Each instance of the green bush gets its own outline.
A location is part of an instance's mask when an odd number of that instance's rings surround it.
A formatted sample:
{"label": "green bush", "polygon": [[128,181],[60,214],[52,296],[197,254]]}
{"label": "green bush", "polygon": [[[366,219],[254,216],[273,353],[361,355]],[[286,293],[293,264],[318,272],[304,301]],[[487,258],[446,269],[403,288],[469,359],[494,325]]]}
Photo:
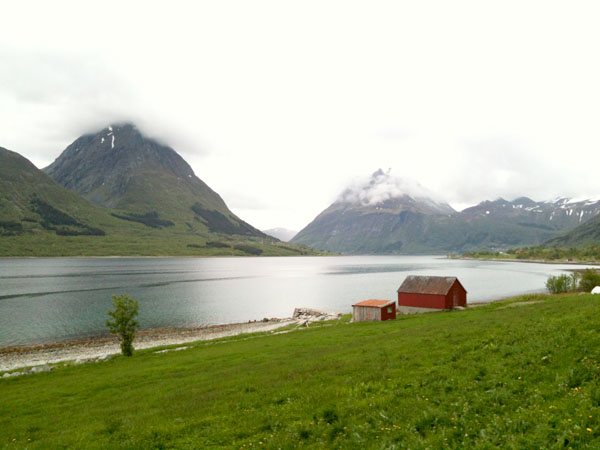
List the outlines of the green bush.
{"label": "green bush", "polygon": [[547,279],[546,283],[546,287],[550,293],[556,294],[557,293],[562,293],[575,290],[577,289],[577,283],[578,277],[576,273],[573,273],[570,275],[563,274],[559,276],[551,276]]}
{"label": "green bush", "polygon": [[209,248],[230,248],[230,246],[229,244],[217,241],[210,241],[206,242],[206,247]]}
{"label": "green bush", "polygon": [[234,245],[233,249],[239,250],[248,254],[253,255],[258,255],[262,254],[263,250],[259,248],[251,245],[241,244],[237,244],[239,245]]}
{"label": "green bush", "polygon": [[107,319],[106,324],[109,328],[111,333],[118,335],[121,341],[121,351],[124,356],[132,356],[133,352],[133,348],[132,344],[135,337],[136,328],[139,328],[139,324],[135,319],[138,313],[139,307],[138,302],[126,295],[116,296],[112,295],[113,299],[114,310],[109,310],[108,314],[112,319]]}
{"label": "green bush", "polygon": [[593,269],[585,269],[585,270],[581,277],[579,284],[579,289],[585,292],[590,292],[596,286],[600,286],[600,274],[597,270]]}
{"label": "green bush", "polygon": [[111,213],[111,215],[122,220],[141,223],[149,227],[154,228],[159,228],[172,226],[176,225],[172,221],[168,220],[160,219],[159,214],[155,211],[154,211],[143,214],[127,213],[126,215],[122,215],[114,213]]}

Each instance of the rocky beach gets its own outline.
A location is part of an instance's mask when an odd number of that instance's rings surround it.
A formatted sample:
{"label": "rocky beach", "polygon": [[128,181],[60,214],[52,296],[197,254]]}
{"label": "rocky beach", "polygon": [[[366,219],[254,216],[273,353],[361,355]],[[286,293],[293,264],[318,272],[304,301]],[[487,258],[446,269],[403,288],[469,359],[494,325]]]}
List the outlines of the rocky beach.
{"label": "rocky beach", "polygon": [[[192,342],[215,339],[249,333],[270,332],[289,325],[306,326],[313,322],[338,319],[342,313],[327,312],[306,308],[296,308],[291,318],[273,318],[241,323],[213,325],[204,327],[179,329],[175,328],[152,329],[138,331],[133,347],[138,350],[171,345],[181,345]],[[96,338],[49,343],[31,346],[16,346],[0,348],[0,372],[8,372],[27,367],[41,367],[61,362],[71,361],[77,364],[102,361],[120,353],[119,340],[115,337],[102,337]],[[12,372],[18,374],[22,372]]]}

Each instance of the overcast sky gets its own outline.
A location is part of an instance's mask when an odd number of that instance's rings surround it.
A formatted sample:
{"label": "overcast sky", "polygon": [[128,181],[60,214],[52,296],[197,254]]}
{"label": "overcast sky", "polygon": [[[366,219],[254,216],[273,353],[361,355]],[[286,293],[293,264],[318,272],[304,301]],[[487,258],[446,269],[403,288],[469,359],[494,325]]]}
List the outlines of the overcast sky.
{"label": "overcast sky", "polygon": [[258,228],[284,227],[300,230],[337,197],[347,184],[380,168],[418,181],[459,209],[486,199],[527,195],[538,201],[559,196],[591,197],[600,195],[600,3],[596,1],[352,1],[145,1],[0,1],[0,145],[20,153],[41,168],[52,162],[68,144],[80,135],[122,120],[134,121],[143,132],[169,144],[189,162],[198,176],[219,192],[234,212]]}

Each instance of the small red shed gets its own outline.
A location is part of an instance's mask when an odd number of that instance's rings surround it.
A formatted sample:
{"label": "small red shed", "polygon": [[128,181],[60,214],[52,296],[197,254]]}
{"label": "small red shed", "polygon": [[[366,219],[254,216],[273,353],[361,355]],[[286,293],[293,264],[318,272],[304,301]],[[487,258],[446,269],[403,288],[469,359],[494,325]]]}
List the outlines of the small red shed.
{"label": "small red shed", "polygon": [[398,290],[398,306],[418,307],[422,308],[445,309],[451,309],[455,307],[466,307],[467,292],[456,277],[424,276],[408,276],[401,285]]}
{"label": "small red shed", "polygon": [[385,300],[366,300],[352,305],[353,307],[353,322],[368,321],[383,321],[396,319],[396,310],[395,301]]}

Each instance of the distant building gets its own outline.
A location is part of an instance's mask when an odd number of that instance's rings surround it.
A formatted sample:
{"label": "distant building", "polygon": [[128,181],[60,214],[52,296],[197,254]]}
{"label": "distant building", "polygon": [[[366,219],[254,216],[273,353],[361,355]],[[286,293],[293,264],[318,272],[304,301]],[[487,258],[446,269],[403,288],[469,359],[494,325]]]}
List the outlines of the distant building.
{"label": "distant building", "polygon": [[352,305],[353,307],[353,322],[372,321],[383,321],[396,319],[396,310],[395,301],[385,300],[367,300]]}
{"label": "distant building", "polygon": [[422,276],[408,276],[404,281],[397,291],[398,295],[398,306],[401,311],[404,308],[424,308],[433,310],[450,309],[457,307],[466,307],[467,293],[465,289],[456,277]]}

